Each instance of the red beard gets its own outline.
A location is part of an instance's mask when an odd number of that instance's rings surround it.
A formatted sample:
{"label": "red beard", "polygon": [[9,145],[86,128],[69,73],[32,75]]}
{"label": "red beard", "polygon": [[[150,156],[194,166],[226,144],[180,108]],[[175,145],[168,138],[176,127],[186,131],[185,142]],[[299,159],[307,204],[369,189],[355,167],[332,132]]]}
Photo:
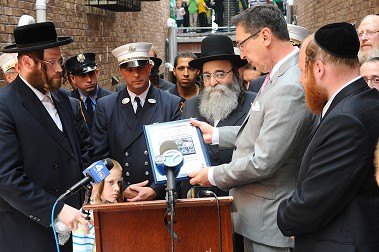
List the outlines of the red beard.
{"label": "red beard", "polygon": [[310,111],[315,114],[321,114],[323,109],[325,105],[328,101],[328,96],[327,91],[324,87],[320,87],[320,86],[316,84],[316,81],[313,73],[310,69],[308,77],[309,76],[308,80],[304,85],[306,96],[305,94],[306,104],[307,106]]}

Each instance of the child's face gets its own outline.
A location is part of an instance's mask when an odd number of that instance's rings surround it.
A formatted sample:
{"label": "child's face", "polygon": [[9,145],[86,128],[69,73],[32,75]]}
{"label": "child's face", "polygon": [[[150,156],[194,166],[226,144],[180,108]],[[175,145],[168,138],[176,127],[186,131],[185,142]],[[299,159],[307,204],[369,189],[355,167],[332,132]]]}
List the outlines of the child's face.
{"label": "child's face", "polygon": [[107,201],[112,203],[116,203],[117,202],[118,194],[119,196],[122,180],[122,174],[120,170],[112,169],[111,169],[109,175],[105,178],[104,183],[104,187],[101,196],[102,201],[105,202]]}
{"label": "child's face", "polygon": [[176,1],[176,7],[178,8],[182,7],[182,1]]}

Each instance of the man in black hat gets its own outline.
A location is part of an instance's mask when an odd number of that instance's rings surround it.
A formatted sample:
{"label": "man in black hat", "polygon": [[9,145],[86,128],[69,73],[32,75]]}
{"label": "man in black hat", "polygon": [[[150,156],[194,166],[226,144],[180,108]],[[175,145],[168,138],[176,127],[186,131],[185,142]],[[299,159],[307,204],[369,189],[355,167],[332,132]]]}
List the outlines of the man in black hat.
{"label": "man in black hat", "polygon": [[379,251],[378,229],[379,225],[379,190],[374,178],[374,154],[379,133],[379,126],[378,122],[379,114],[379,93],[374,89],[370,89],[363,78],[359,74],[359,61],[357,56],[359,49],[359,40],[353,25],[346,23],[334,23],[322,27],[302,45],[299,64],[302,71],[301,80],[305,88],[307,106],[314,114],[321,114],[321,121],[312,137],[302,160],[296,188],[292,196],[280,203],[278,210],[278,225],[284,236],[295,236],[295,252],[326,251],[361,251],[370,252]]}
{"label": "man in black hat", "polygon": [[[184,104],[182,114],[182,119],[190,118],[192,117],[218,127],[225,126],[240,126],[249,112],[251,105],[255,98],[256,94],[248,91],[243,91],[243,82],[238,73],[238,68],[242,67],[247,64],[247,60],[242,60],[239,56],[234,54],[233,46],[233,42],[228,36],[220,35],[215,35],[204,38],[201,44],[201,58],[195,59],[189,62],[189,66],[202,72],[201,78],[203,84],[199,95],[187,100]],[[231,162],[233,148],[218,149],[216,145],[207,145],[208,152],[212,165],[218,165]],[[185,197],[190,186],[187,180],[181,183],[181,194]]]}
{"label": "man in black hat", "polygon": [[298,53],[299,49],[291,44],[286,22],[281,11],[274,5],[267,4],[255,6],[248,11],[234,17],[233,22],[236,26],[236,38],[237,46],[240,50],[240,57],[246,60],[262,72],[268,72],[267,78],[257,95],[245,120],[241,126],[212,127],[204,122],[190,121],[200,128],[207,143],[219,144],[219,148],[234,148],[232,159],[230,163],[206,168],[190,174],[192,184],[215,185],[221,189],[226,190],[234,197],[234,204],[236,210],[233,214],[233,223],[235,232],[244,236],[244,245],[245,251],[290,251],[294,244],[292,238],[284,237],[277,226],[276,213],[280,200],[289,197],[295,187],[295,181],[302,157],[306,147],[313,119],[305,104],[304,89],[299,82]]}
{"label": "man in black hat", "polygon": [[[62,58],[59,46],[71,43],[72,37],[57,37],[54,24],[50,22],[44,22],[18,27],[14,29],[15,44],[3,47],[2,52],[17,52],[20,69],[19,75],[12,84],[0,90],[0,118],[1,122],[0,129],[0,213],[0,242],[2,250],[13,251],[55,251],[56,245],[50,219],[57,218],[72,230],[77,228],[79,221],[88,229],[88,223],[79,209],[83,201],[79,194],[74,194],[64,202],[60,202],[55,205],[57,198],[75,183],[81,179],[82,162],[80,152],[79,140],[71,107],[68,97],[59,89],[62,82]],[[72,245],[70,241],[60,247],[61,251],[72,251]],[[53,205],[56,209],[51,216]]]}
{"label": "man in black hat", "polygon": [[92,129],[93,118],[96,106],[96,103],[99,98],[106,96],[113,93],[109,91],[102,88],[97,84],[97,80],[99,75],[99,70],[95,61],[95,53],[82,53],[74,56],[68,59],[65,64],[66,69],[68,77],[70,82],[78,88],[71,92],[71,97],[73,97],[80,100],[82,105],[84,117],[90,133]]}
{"label": "man in black hat", "polygon": [[92,134],[92,139],[94,147],[94,156],[103,158],[109,157],[114,159],[123,165],[124,193],[125,198],[129,201],[141,201],[165,198],[165,185],[157,185],[155,184],[147,148],[143,125],[171,121],[180,119],[180,112],[179,110],[180,98],[154,87],[149,81],[149,75],[152,65],[148,53],[151,47],[151,43],[140,42],[126,44],[112,50],[112,54],[116,57],[119,63],[119,70],[126,83],[126,88],[116,93],[114,93],[99,100],[97,105]]}

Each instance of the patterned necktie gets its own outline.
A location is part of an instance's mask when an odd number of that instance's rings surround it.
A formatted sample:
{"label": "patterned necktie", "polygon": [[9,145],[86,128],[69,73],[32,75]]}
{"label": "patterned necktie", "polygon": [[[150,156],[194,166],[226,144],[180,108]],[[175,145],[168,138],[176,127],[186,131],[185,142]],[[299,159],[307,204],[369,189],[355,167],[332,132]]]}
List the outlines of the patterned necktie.
{"label": "patterned necktie", "polygon": [[91,101],[90,97],[87,97],[85,102],[86,104],[86,108],[90,121],[92,121],[94,116],[93,106],[92,99]]}
{"label": "patterned necktie", "polygon": [[136,96],[134,100],[137,104],[137,108],[135,114],[136,114],[136,118],[138,118],[139,114],[141,113],[142,107],[140,98]]}

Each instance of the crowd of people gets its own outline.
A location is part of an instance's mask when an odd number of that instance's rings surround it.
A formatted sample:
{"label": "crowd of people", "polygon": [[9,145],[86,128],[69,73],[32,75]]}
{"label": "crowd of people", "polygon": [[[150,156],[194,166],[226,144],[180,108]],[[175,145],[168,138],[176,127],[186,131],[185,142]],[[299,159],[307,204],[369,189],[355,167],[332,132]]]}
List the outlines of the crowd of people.
{"label": "crowd of people", "polygon": [[[233,0],[229,2],[222,0],[176,0],[173,9],[173,18],[175,18],[178,29],[178,33],[204,32],[208,31],[207,27],[212,27],[212,22],[213,22],[219,27],[225,27],[224,19],[225,13],[225,5],[228,4],[234,8],[234,15],[238,15],[241,11],[258,4],[269,3],[277,6],[285,14],[285,1],[281,0]],[[212,15],[214,15],[214,22],[212,19]],[[231,8],[226,8],[230,11]]]}
{"label": "crowd of people", "polygon": [[[58,37],[53,22],[32,23],[18,26],[14,31],[15,43],[3,47],[0,63],[9,84],[0,91],[0,242],[5,251],[54,251],[56,246],[51,219],[60,220],[72,233],[72,238],[59,245],[61,251],[93,251],[95,247],[93,223],[81,209],[84,199],[82,192],[74,194],[64,201],[57,201],[58,197],[81,178],[85,167],[97,160],[111,158],[115,165],[110,175],[94,188],[91,204],[143,201],[165,199],[165,184],[156,184],[142,125],[187,119],[202,132],[211,166],[197,169],[188,174],[189,180],[177,184],[178,197],[186,198],[193,185],[209,187],[220,196],[233,195],[233,239],[235,251],[297,251],[356,251],[373,252],[379,250],[379,168],[375,169],[379,162],[379,123],[379,15],[367,15],[357,28],[346,22],[328,24],[309,35],[305,28],[287,25],[282,10],[271,4],[255,5],[231,20],[236,27],[236,47],[227,35],[211,35],[202,40],[200,57],[189,51],[179,52],[175,59],[173,73],[177,81],[171,84],[158,77],[161,61],[148,42],[128,43],[113,49],[112,53],[117,60],[119,72],[125,81],[115,93],[101,88],[98,83],[100,71],[94,52],[79,52],[64,61],[60,47],[74,42],[71,37]],[[72,92],[60,87],[65,79],[72,85]],[[256,71],[256,77],[250,77],[248,70]]]}

